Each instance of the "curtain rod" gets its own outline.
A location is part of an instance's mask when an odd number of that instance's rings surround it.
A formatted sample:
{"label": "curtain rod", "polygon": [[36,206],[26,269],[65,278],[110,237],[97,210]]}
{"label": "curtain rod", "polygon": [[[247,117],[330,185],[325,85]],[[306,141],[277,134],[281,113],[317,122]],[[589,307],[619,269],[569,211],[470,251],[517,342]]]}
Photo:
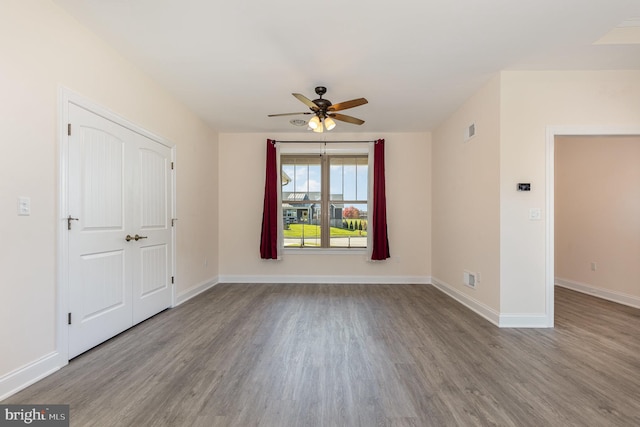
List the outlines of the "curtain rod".
{"label": "curtain rod", "polygon": [[310,140],[304,141],[291,141],[273,140],[274,143],[325,143],[323,144],[332,143],[370,143],[372,142],[377,143],[377,140],[371,140],[349,141],[314,141]]}

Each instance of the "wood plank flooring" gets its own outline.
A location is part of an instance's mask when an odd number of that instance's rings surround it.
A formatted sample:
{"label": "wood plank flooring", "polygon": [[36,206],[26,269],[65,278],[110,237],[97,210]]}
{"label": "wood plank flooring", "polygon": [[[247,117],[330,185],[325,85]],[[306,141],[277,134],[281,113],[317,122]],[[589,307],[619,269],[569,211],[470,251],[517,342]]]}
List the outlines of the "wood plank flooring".
{"label": "wood plank flooring", "polygon": [[77,358],[65,368],[17,394],[2,403],[70,403],[72,426],[485,426],[640,426],[640,311],[556,287],[556,329],[499,329],[429,285],[413,285],[221,284],[176,308],[162,313]]}

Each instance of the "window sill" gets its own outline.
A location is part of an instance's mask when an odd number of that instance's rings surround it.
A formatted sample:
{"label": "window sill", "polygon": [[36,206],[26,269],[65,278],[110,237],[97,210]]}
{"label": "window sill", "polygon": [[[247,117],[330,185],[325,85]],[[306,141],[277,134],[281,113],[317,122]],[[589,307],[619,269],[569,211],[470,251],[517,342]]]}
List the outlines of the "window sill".
{"label": "window sill", "polygon": [[302,248],[295,248],[287,247],[289,248],[284,248],[283,253],[293,255],[358,255],[362,256],[367,254],[367,248],[308,248],[310,247]]}

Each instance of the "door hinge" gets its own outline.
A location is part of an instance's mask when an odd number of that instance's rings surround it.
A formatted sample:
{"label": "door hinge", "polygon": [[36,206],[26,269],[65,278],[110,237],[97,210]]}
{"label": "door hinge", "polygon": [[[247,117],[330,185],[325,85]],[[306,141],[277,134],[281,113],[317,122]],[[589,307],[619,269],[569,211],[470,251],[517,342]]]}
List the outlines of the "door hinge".
{"label": "door hinge", "polygon": [[175,221],[179,220],[176,218],[172,218],[171,221],[171,226],[174,227],[175,223]]}
{"label": "door hinge", "polygon": [[174,276],[172,276],[171,279],[171,283],[174,284]]}
{"label": "door hinge", "polygon": [[174,167],[174,162],[171,162],[171,168],[173,171]]}
{"label": "door hinge", "polygon": [[71,325],[72,323],[72,315],[70,311],[68,314],[68,325]]}
{"label": "door hinge", "polygon": [[71,134],[71,123],[68,123],[67,130],[68,135],[70,136]]}

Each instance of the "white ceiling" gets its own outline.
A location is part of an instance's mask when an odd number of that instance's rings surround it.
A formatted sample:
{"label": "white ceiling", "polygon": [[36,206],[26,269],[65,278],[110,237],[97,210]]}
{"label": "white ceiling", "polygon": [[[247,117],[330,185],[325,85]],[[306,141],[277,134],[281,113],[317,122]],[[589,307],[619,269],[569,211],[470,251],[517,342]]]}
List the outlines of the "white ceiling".
{"label": "white ceiling", "polygon": [[288,122],[292,118],[305,116],[268,118],[266,114],[308,111],[291,93],[298,92],[315,100],[314,87],[322,84],[329,89],[325,97],[335,103],[361,97],[368,98],[369,104],[342,112],[367,121],[361,126],[339,122],[333,133],[342,131],[409,132],[431,130],[452,113],[493,75],[502,69],[567,70],[640,69],[640,44],[592,44],[621,23],[640,18],[640,0],[334,0],[314,1],[292,0],[53,0],[141,68],[220,132],[280,132],[301,130]]}

